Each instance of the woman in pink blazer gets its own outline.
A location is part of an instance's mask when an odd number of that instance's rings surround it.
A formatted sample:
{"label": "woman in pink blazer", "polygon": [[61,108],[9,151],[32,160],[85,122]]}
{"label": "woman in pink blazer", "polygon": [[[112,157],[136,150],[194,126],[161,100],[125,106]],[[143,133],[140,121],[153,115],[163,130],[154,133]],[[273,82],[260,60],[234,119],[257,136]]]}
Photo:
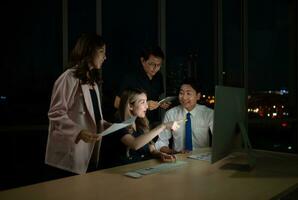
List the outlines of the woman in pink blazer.
{"label": "woman in pink blazer", "polygon": [[56,81],[53,88],[50,107],[48,114],[49,120],[49,131],[45,159],[45,163],[52,166],[68,171],[79,174],[85,173],[91,168],[96,169],[98,165],[98,158],[101,140],[100,132],[103,131],[105,126],[108,126],[108,122],[104,121],[101,108],[99,89],[100,80],[99,71],[106,57],[105,53],[106,51],[105,43],[100,35],[92,34],[82,34],[78,39],[76,44],[71,53],[69,67]]}

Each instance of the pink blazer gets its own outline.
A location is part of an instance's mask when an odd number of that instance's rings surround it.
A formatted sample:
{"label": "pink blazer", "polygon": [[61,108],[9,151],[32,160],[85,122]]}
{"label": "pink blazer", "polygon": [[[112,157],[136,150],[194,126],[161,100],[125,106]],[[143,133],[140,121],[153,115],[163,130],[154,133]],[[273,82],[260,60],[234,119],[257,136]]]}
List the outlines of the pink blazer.
{"label": "pink blazer", "polygon": [[[49,131],[45,159],[45,163],[52,166],[76,173],[81,174],[86,173],[94,146],[94,143],[86,143],[81,140],[76,145],[75,140],[82,129],[87,129],[96,134],[96,125],[91,96],[88,85],[84,84],[80,84],[80,80],[73,76],[74,69],[67,69],[56,81],[53,88],[50,107],[48,114],[49,120]],[[101,119],[103,118],[98,87],[99,86],[95,85],[95,90],[97,94],[100,109]]]}

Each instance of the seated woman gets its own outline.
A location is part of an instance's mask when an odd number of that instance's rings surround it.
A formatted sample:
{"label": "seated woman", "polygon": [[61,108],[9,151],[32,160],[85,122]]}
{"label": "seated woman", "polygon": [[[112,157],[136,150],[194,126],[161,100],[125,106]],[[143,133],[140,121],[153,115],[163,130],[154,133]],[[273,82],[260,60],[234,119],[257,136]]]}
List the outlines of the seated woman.
{"label": "seated woman", "polygon": [[135,116],[137,117],[134,124],[126,128],[121,129],[102,138],[100,158],[100,165],[102,169],[145,160],[155,157],[160,157],[161,161],[166,162],[172,162],[176,158],[171,155],[157,151],[153,142],[152,139],[161,133],[164,129],[175,130],[180,127],[176,121],[168,122],[159,125],[155,128],[149,131],[149,123],[146,117],[146,112],[148,108],[147,101],[147,95],[143,90],[135,89],[124,90],[121,99],[117,115],[118,121],[122,122],[130,118]]}

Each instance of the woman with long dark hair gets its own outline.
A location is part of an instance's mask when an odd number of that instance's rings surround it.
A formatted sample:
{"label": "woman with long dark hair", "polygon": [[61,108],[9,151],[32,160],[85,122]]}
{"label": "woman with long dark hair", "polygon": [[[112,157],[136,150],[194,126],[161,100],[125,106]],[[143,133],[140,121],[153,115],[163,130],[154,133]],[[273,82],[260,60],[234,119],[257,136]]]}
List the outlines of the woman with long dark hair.
{"label": "woman with long dark hair", "polygon": [[91,169],[97,169],[98,165],[98,160],[101,138],[99,134],[105,127],[109,125],[103,118],[99,91],[99,87],[101,83],[100,76],[100,69],[103,63],[106,59],[106,46],[102,37],[96,34],[81,34],[76,43],[71,53],[68,69],[63,73],[60,76],[56,81],[53,88],[50,107],[48,114],[49,120],[49,132],[45,160],[46,164],[71,172],[79,174],[85,173]]}

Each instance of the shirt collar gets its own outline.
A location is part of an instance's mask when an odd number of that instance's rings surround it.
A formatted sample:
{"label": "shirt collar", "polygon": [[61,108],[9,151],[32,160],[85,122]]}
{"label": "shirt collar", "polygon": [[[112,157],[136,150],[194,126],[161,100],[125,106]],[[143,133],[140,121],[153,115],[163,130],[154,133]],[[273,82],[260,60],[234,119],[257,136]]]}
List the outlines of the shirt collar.
{"label": "shirt collar", "polygon": [[189,111],[191,114],[191,116],[195,117],[195,116],[197,112],[196,109],[197,111],[198,105],[197,103],[196,106],[190,111],[186,110],[185,108],[181,106],[181,107],[183,111],[183,115],[187,116],[186,115]]}
{"label": "shirt collar", "polygon": [[143,66],[141,65],[139,65],[138,70],[139,75],[140,74],[142,78],[145,78],[145,80],[150,81],[152,81],[158,78],[160,71],[157,72],[152,78],[153,79],[150,79],[145,71]]}

